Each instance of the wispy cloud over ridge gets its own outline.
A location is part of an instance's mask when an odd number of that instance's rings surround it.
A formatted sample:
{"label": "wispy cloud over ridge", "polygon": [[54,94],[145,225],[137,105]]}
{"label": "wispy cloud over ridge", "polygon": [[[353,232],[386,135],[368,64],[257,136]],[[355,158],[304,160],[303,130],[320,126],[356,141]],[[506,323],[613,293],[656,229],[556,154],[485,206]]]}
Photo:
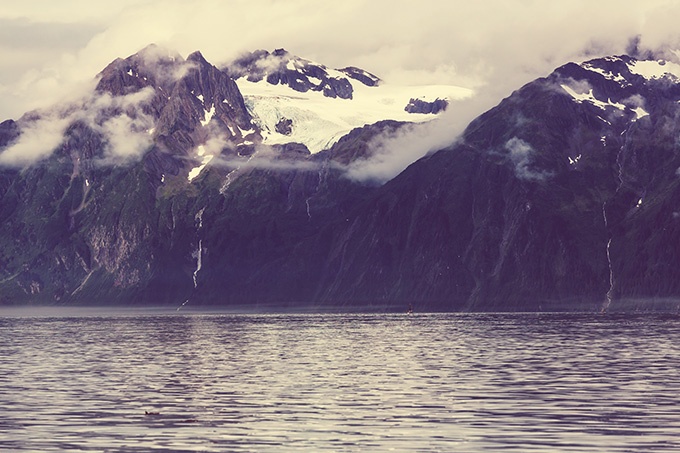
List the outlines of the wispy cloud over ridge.
{"label": "wispy cloud over ridge", "polygon": [[153,126],[153,119],[144,113],[140,107],[151,99],[154,93],[153,89],[149,87],[125,96],[112,96],[107,93],[99,93],[54,108],[35,112],[19,121],[20,136],[0,151],[0,165],[16,167],[24,167],[48,157],[63,143],[68,127],[77,122],[82,122],[94,131],[100,133],[104,143],[102,163],[109,164],[117,164],[139,159],[152,144],[152,138],[149,131]]}
{"label": "wispy cloud over ridge", "polygon": [[[190,3],[177,0],[123,0],[105,5],[72,0],[55,3],[45,0],[33,0],[5,5],[0,13],[0,24],[13,33],[0,33],[0,119],[17,118],[31,109],[48,107],[66,96],[78,96],[91,88],[94,75],[117,57],[127,57],[152,43],[177,51],[184,56],[199,49],[211,63],[224,64],[249,50],[282,48],[330,67],[359,66],[392,83],[457,85],[475,89],[478,95],[469,101],[452,103],[447,113],[436,123],[411,130],[416,136],[385,136],[374,141],[374,159],[349,170],[353,178],[389,179],[417,158],[438,147],[451,143],[471,120],[528,81],[544,75],[565,62],[635,50],[664,52],[668,58],[677,58],[675,50],[680,49],[680,36],[674,19],[680,15],[680,2],[673,0],[616,0],[557,2],[514,0],[461,1],[355,0],[325,4],[323,9],[313,0],[292,0],[286,3],[274,0],[198,0]],[[114,145],[119,129],[143,130],[145,118],[122,116],[100,127],[110,135],[113,148],[136,155],[149,138],[139,134],[137,143]],[[27,155],[41,143],[56,144],[64,125],[55,119],[42,127],[44,138],[32,140],[26,131],[19,143]],[[3,159],[8,159],[22,148],[16,148]],[[69,33],[55,33],[68,28]]]}
{"label": "wispy cloud over ridge", "polygon": [[[246,51],[284,47],[299,55],[335,67],[360,66],[389,81],[452,84],[481,88],[500,84],[511,88],[532,79],[569,60],[605,54],[625,52],[634,37],[639,36],[638,45],[640,49],[655,49],[663,46],[678,47],[680,40],[674,20],[680,12],[678,1],[652,0],[641,2],[629,0],[546,2],[520,0],[456,1],[353,0],[325,4],[322,9],[312,0],[293,0],[284,3],[273,0],[201,0],[193,2],[174,0],[128,0],[107,4],[65,0],[56,9],[52,2],[35,0],[4,5],[0,18],[15,34],[0,34],[0,94],[4,101],[0,107],[0,118],[18,117],[24,111],[47,105],[58,95],[89,79],[116,57],[129,55],[154,42],[177,50],[184,55],[199,49],[214,63],[225,62]],[[74,31],[60,39],[53,29],[64,24]],[[22,53],[14,51],[21,43]]]}
{"label": "wispy cloud over ridge", "polygon": [[63,142],[65,130],[70,125],[70,118],[64,118],[59,115],[51,114],[47,114],[34,121],[31,121],[26,127],[22,128],[20,135],[12,144],[0,152],[0,165],[16,167],[22,167],[47,157]]}

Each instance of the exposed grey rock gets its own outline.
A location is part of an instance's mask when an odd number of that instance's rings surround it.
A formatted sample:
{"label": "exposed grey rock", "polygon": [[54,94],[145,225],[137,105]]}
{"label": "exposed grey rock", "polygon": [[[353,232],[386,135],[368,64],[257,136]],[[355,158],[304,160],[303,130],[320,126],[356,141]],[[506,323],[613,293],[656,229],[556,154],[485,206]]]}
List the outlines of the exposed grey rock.
{"label": "exposed grey rock", "polygon": [[347,75],[352,78],[359,81],[365,85],[371,87],[378,86],[381,82],[380,78],[362,69],[355,67],[351,66],[339,70]]}
{"label": "exposed grey rock", "polygon": [[19,128],[16,122],[12,120],[7,120],[0,123],[0,147],[6,146],[12,142],[18,137],[20,133]]}
{"label": "exposed grey rock", "polygon": [[448,100],[438,98],[433,101],[427,101],[420,99],[411,98],[409,102],[406,106],[404,110],[409,113],[424,114],[436,114],[440,112],[445,110],[448,106]]}
{"label": "exposed grey rock", "polygon": [[[400,309],[413,302],[418,310],[576,310],[674,308],[680,295],[680,249],[674,246],[680,236],[680,147],[680,85],[674,77],[645,78],[630,71],[636,60],[624,56],[562,66],[548,77],[531,82],[473,121],[455,144],[425,156],[383,186],[349,180],[345,168],[371,158],[376,137],[395,134],[404,124],[386,121],[353,130],[328,150],[312,155],[303,144],[262,146],[233,80],[196,53],[183,60],[151,50],[113,63],[102,72],[96,94],[126,95],[152,89],[149,103],[136,107],[154,119],[153,141],[140,159],[115,166],[100,163],[107,150],[106,137],[91,123],[77,120],[67,127],[63,141],[48,158],[25,168],[0,168],[0,304],[37,303],[141,304],[246,306],[340,306],[350,309]],[[217,162],[189,183],[186,170],[197,165],[192,153],[213,128],[228,138]],[[0,152],[17,138],[23,123],[38,119],[39,113],[0,123]]]}
{"label": "exposed grey rock", "polygon": [[297,92],[319,91],[329,98],[351,99],[353,95],[353,87],[347,76],[368,86],[376,86],[379,82],[379,78],[358,68],[350,67],[338,71],[330,70],[325,66],[293,55],[284,49],[277,49],[271,54],[264,50],[259,50],[241,57],[223,69],[235,79],[246,77],[248,81],[258,82],[264,80],[273,85],[286,85]]}
{"label": "exposed grey rock", "polygon": [[276,131],[281,134],[284,135],[291,135],[293,126],[293,123],[292,119],[285,118],[281,118],[277,123],[275,127]]}

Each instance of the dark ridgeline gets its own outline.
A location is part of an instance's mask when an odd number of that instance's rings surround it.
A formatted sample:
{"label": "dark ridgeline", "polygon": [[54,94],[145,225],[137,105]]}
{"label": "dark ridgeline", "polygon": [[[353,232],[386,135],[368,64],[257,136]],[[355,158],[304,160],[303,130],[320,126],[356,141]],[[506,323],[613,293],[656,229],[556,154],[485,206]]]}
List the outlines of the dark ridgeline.
{"label": "dark ridgeline", "polygon": [[[545,78],[531,82],[473,121],[456,144],[421,159],[384,185],[348,180],[344,167],[370,155],[369,141],[404,124],[387,121],[354,130],[329,149],[312,156],[303,144],[270,146],[266,165],[248,165],[262,139],[232,78],[243,76],[350,99],[353,85],[331,76],[327,68],[292,57],[285,51],[250,55],[220,71],[196,52],[185,60],[151,48],[125,59],[116,60],[101,73],[96,93],[120,96],[150,90],[148,100],[138,108],[114,106],[93,124],[121,114],[151,119],[150,146],[141,159],[108,166],[106,138],[90,122],[77,121],[67,127],[65,139],[50,157],[22,169],[3,167],[0,173],[0,304],[180,304],[261,307],[341,307],[349,309],[401,311],[411,303],[424,310],[575,310],[675,308],[673,300],[680,297],[680,155],[679,144],[680,85],[675,77],[645,78],[629,71],[635,60],[626,57],[599,59],[583,65],[567,64]],[[186,175],[201,162],[191,151],[206,143],[206,128],[224,138],[218,153],[222,163],[209,166],[190,182]],[[29,116],[0,124],[0,146],[10,145]],[[342,73],[365,84],[378,83],[377,77],[356,68],[346,68]],[[267,73],[256,61],[275,58]],[[282,134],[292,125],[281,122]]]}
{"label": "dark ridgeline", "polygon": [[448,106],[448,102],[446,99],[442,99],[438,98],[433,101],[426,101],[421,99],[417,99],[411,98],[404,110],[410,113],[431,114],[436,114],[441,112],[445,110]]}
{"label": "dark ridgeline", "polygon": [[260,50],[244,55],[224,68],[224,72],[235,79],[243,77],[252,82],[258,82],[264,80],[273,85],[286,85],[297,92],[320,91],[325,97],[345,99],[352,99],[353,93],[353,87],[350,78],[358,81],[367,86],[377,86],[381,80],[376,76],[357,67],[349,67],[337,70],[330,69],[325,66],[293,55],[284,49],[277,49],[271,53],[265,50]]}

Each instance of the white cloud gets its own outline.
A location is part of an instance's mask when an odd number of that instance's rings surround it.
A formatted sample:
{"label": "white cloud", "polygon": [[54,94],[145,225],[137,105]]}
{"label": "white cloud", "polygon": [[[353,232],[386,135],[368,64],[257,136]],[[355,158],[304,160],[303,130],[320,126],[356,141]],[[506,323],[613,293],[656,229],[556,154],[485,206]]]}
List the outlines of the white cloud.
{"label": "white cloud", "polygon": [[275,160],[268,156],[258,156],[247,160],[232,158],[234,159],[221,159],[213,164],[233,168],[237,168],[241,170],[253,169],[257,169],[277,171],[294,171],[292,170],[307,171],[316,170],[320,169],[320,163],[303,160],[299,161],[283,160]]}
{"label": "white cloud", "polygon": [[[397,142],[388,137],[378,144],[378,158],[369,164],[384,179],[434,147],[455,139],[465,123],[522,85],[568,61],[603,55],[624,53],[634,36],[639,36],[640,49],[680,48],[680,37],[675,20],[680,14],[680,3],[675,0],[615,0],[555,2],[528,0],[487,0],[481,3],[459,0],[427,0],[421,3],[410,0],[350,0],[320,4],[311,0],[234,0],[227,2],[220,0],[121,0],[111,2],[28,0],[3,4],[0,20],[12,25],[13,33],[0,34],[0,119],[16,118],[28,110],[49,106],[67,94],[81,93],[99,71],[116,58],[129,56],[152,42],[178,51],[182,56],[199,49],[212,64],[224,63],[246,51],[284,47],[295,54],[334,67],[359,66],[390,82],[459,85],[475,88],[485,97],[473,103],[453,104],[441,122],[422,137]],[[109,126],[112,133],[126,121],[123,117],[118,124]]]}
{"label": "white cloud", "polygon": [[396,131],[389,132],[379,135],[368,144],[370,157],[354,161],[346,168],[346,174],[348,178],[359,181],[374,181],[382,183],[392,178],[402,171],[409,165],[429,152],[447,146],[455,138],[455,134],[451,134],[449,129],[442,127],[438,120],[426,123],[406,126]]}
{"label": "white cloud", "polygon": [[[90,79],[115,57],[125,57],[152,43],[169,46],[184,55],[198,49],[213,63],[225,62],[244,51],[284,47],[301,56],[335,67],[354,65],[363,67],[387,80],[401,83],[414,81],[482,87],[497,84],[513,89],[569,60],[582,58],[586,54],[623,53],[632,36],[641,35],[642,48],[655,48],[662,44],[680,45],[674,19],[680,12],[678,1],[652,0],[642,2],[627,0],[544,2],[521,0],[491,0],[476,2],[458,0],[415,2],[408,0],[351,0],[327,3],[321,8],[313,0],[293,0],[286,2],[271,0],[201,0],[190,2],[175,0],[128,0],[108,3],[65,0],[57,4],[47,1],[26,1],[4,6],[0,18],[9,21],[29,21],[30,27],[18,27],[16,35],[0,37],[0,51],[5,48],[10,61],[3,61],[4,86],[0,118],[17,117],[28,109],[46,105],[55,99],[54,95]],[[26,40],[36,43],[33,49],[44,49],[47,42],[50,52],[10,52]],[[61,23],[80,31],[60,38],[53,28]],[[26,55],[33,55],[34,62],[26,61]]]}
{"label": "white cloud", "polygon": [[144,152],[152,145],[152,138],[148,131],[153,127],[153,118],[144,114],[140,107],[151,99],[155,90],[150,87],[125,96],[112,96],[106,93],[93,97],[87,97],[77,100],[71,100],[58,108],[36,112],[20,120],[20,137],[0,152],[0,165],[13,166],[26,166],[50,156],[63,141],[66,128],[75,121],[82,121],[94,130],[102,134],[103,139],[106,144],[104,164],[115,164],[140,158]]}
{"label": "white cloud", "polygon": [[[137,92],[122,96],[112,96],[107,93],[102,94],[91,99],[87,99],[81,109],[77,110],[72,114],[71,119],[84,121],[94,130],[101,133],[106,144],[103,162],[105,164],[117,164],[139,159],[153,144],[152,135],[148,132],[154,125],[153,118],[143,113],[140,107],[149,101],[155,92],[150,86]],[[114,116],[109,116],[105,113],[115,111]]]}
{"label": "white cloud", "polygon": [[515,174],[517,178],[530,181],[543,181],[551,175],[544,171],[537,170],[531,167],[535,151],[531,145],[525,141],[516,137],[507,141],[505,145],[506,150],[509,151],[509,157],[514,166]]}
{"label": "white cloud", "polygon": [[209,138],[203,146],[205,154],[220,154],[222,150],[232,145],[228,140],[226,136],[222,135],[214,135]]}
{"label": "white cloud", "polygon": [[61,118],[58,114],[47,113],[40,118],[29,123],[21,129],[21,133],[17,140],[3,150],[0,150],[0,165],[16,167],[24,167],[34,162],[48,157],[52,152],[56,148],[63,142],[65,129],[69,124],[69,120]]}
{"label": "white cloud", "polygon": [[468,124],[480,113],[492,107],[500,96],[496,91],[491,89],[476,96],[458,100],[451,100],[447,110],[436,119],[429,122],[405,126],[395,132],[390,132],[379,135],[369,143],[369,158],[353,161],[347,168],[347,177],[359,181],[372,181],[382,183],[391,179],[416,160],[431,152],[442,149],[455,142]]}
{"label": "white cloud", "polygon": [[140,3],[140,0],[117,0],[113,2],[93,2],[89,0],[64,0],[57,2],[50,0],[24,0],[20,2],[8,2],[3,5],[1,17],[12,19],[29,19],[35,22],[66,24],[80,23],[87,21],[98,23],[104,21],[126,8]]}
{"label": "white cloud", "polygon": [[106,138],[107,144],[105,163],[114,164],[124,161],[138,160],[143,154],[153,143],[151,135],[147,131],[152,124],[149,118],[142,115],[135,117],[128,116],[127,114],[121,114],[105,121],[101,126],[101,130]]}
{"label": "white cloud", "polygon": [[[280,159],[280,152],[269,146],[265,145],[256,145],[254,153],[249,157],[226,157],[222,156],[211,162],[211,165],[225,166],[231,168],[236,168],[240,170],[255,169],[263,169],[277,171],[287,171],[298,170],[303,171],[316,170],[320,169],[322,164],[319,162],[302,159],[298,160],[284,159]],[[224,141],[224,147],[233,145]],[[211,140],[205,145],[207,150]]]}
{"label": "white cloud", "polygon": [[93,119],[95,115],[99,114],[102,110],[112,108],[124,110],[137,108],[151,100],[154,94],[154,89],[151,87],[146,87],[138,91],[122,96],[112,96],[108,93],[102,93],[90,98],[84,98],[83,101],[82,111],[79,113],[80,117]]}
{"label": "white cloud", "polygon": [[646,106],[646,102],[644,98],[640,95],[636,94],[629,97],[622,101],[623,104],[632,109],[640,108],[644,109]]}

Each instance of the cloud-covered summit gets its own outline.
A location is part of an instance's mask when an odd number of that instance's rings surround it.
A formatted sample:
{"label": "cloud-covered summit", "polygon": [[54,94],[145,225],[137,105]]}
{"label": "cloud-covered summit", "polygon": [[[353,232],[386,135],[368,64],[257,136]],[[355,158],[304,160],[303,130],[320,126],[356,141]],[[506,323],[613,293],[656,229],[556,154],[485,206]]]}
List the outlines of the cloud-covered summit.
{"label": "cloud-covered summit", "polygon": [[[507,90],[545,74],[566,61],[626,52],[633,38],[639,51],[666,47],[675,50],[680,42],[674,19],[680,11],[678,1],[652,0],[644,2],[604,0],[600,1],[545,2],[516,0],[410,2],[405,0],[389,1],[354,0],[325,4],[323,9],[309,0],[293,0],[285,3],[272,0],[196,1],[125,0],[106,5],[69,0],[59,3],[58,9],[52,2],[36,0],[5,5],[0,13],[0,45],[0,118],[16,118],[26,111],[51,104],[65,93],[76,91],[96,72],[119,55],[129,55],[151,42],[177,49],[183,55],[200,48],[208,59],[217,64],[231,60],[243,52],[261,48],[286,48],[333,67],[360,66],[394,83],[439,83],[497,90],[507,95]],[[69,33],[55,33],[57,29],[69,29]]]}
{"label": "cloud-covered summit", "polygon": [[[407,164],[431,149],[453,141],[468,122],[530,80],[544,76],[563,63],[628,52],[677,59],[680,37],[674,19],[680,12],[680,3],[674,0],[652,0],[644,2],[605,0],[593,3],[581,0],[566,3],[516,0],[410,2],[406,0],[354,0],[326,4],[322,10],[312,0],[294,0],[284,3],[272,0],[198,1],[123,0],[105,5],[66,0],[56,5],[45,0],[36,0],[4,5],[0,15],[0,119],[17,118],[28,111],[53,105],[65,98],[80,98],[92,88],[92,76],[117,57],[133,53],[153,42],[186,55],[199,48],[208,60],[220,66],[253,49],[294,49],[295,53],[335,68],[358,66],[378,75],[389,83],[458,85],[476,89],[477,97],[454,103],[440,122],[443,127],[425,133],[432,140],[405,140],[397,143],[418,143],[399,150],[398,160]],[[403,166],[387,154],[382,160],[371,162],[386,177]],[[387,137],[375,146],[388,154],[395,150],[395,137]],[[52,122],[47,136],[59,137],[64,125]]]}

